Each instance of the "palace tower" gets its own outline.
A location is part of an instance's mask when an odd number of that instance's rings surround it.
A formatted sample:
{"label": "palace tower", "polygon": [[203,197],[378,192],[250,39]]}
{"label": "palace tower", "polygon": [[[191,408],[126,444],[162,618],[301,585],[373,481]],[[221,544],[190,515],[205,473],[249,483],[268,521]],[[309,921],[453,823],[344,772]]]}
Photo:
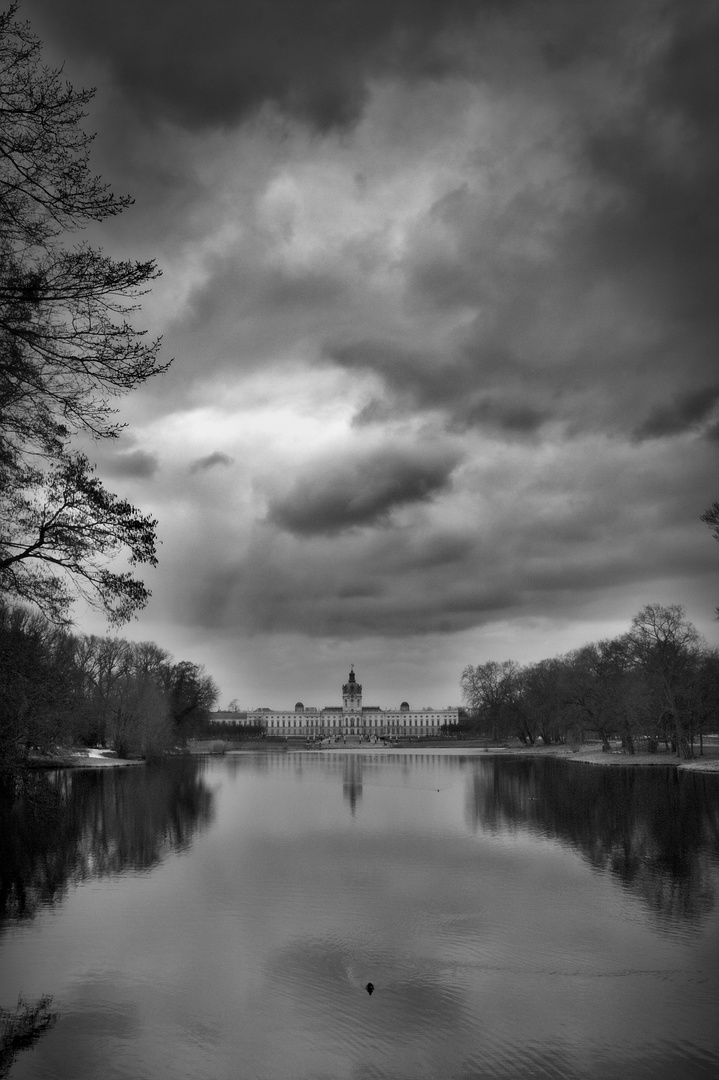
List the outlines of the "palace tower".
{"label": "palace tower", "polygon": [[362,727],[362,685],[357,683],[352,663],[347,682],[342,687],[344,729],[349,734],[360,734]]}

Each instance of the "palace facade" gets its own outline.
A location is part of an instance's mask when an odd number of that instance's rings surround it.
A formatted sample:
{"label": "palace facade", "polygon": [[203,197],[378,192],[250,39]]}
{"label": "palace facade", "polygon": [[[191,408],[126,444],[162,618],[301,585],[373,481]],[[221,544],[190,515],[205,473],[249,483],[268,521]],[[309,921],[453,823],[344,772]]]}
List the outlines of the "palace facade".
{"label": "palace facade", "polygon": [[277,711],[264,708],[237,714],[222,713],[213,715],[220,721],[263,728],[267,736],[315,738],[353,736],[363,738],[413,737],[438,735],[449,725],[457,725],[459,718],[459,708],[412,710],[408,702],[403,700],[398,710],[385,710],[375,706],[367,706],[362,704],[362,685],[358,683],[352,665],[347,682],[342,685],[342,705],[321,707],[307,707],[301,702],[297,702],[292,711]]}

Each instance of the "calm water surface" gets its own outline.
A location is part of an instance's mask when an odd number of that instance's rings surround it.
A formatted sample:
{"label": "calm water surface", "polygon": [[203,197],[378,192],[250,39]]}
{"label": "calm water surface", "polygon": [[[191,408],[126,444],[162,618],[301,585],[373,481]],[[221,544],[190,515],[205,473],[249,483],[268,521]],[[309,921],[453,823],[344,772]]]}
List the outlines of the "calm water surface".
{"label": "calm water surface", "polygon": [[719,1076],[719,775],[681,774],[670,768],[602,768],[558,761],[435,753],[250,754],[169,763],[156,768],[28,774],[21,797],[2,802],[0,825],[0,1007],[50,994],[57,1023],[10,1066],[11,1078],[167,1080],[456,1080],[542,1077],[546,1080],[664,1080]]}

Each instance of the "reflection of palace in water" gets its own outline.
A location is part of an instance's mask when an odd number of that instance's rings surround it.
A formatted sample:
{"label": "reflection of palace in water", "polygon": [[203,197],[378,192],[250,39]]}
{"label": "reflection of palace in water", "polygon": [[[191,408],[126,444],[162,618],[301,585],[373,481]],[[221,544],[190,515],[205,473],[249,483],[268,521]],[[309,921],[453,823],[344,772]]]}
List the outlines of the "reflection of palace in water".
{"label": "reflection of palace in water", "polygon": [[362,798],[363,782],[362,756],[350,755],[343,755],[343,796],[349,804],[353,817],[356,810],[357,802]]}
{"label": "reflection of palace in water", "polygon": [[347,682],[342,686],[342,705],[319,708],[306,707],[299,701],[292,711],[277,711],[264,708],[237,714],[215,714],[217,719],[226,722],[262,727],[268,736],[345,738],[349,736],[366,739],[428,736],[441,734],[442,729],[458,723],[459,708],[411,710],[408,701],[403,701],[398,710],[387,710],[362,704],[362,685],[357,682],[352,665]]}

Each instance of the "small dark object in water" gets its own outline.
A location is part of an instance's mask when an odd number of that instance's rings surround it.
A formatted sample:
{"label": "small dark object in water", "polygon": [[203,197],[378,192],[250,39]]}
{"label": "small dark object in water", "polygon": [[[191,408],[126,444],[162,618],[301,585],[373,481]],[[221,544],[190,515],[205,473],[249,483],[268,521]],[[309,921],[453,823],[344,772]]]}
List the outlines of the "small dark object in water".
{"label": "small dark object in water", "polygon": [[374,990],[374,985],[371,981],[366,985],[366,989],[369,995],[373,995],[372,994]]}

